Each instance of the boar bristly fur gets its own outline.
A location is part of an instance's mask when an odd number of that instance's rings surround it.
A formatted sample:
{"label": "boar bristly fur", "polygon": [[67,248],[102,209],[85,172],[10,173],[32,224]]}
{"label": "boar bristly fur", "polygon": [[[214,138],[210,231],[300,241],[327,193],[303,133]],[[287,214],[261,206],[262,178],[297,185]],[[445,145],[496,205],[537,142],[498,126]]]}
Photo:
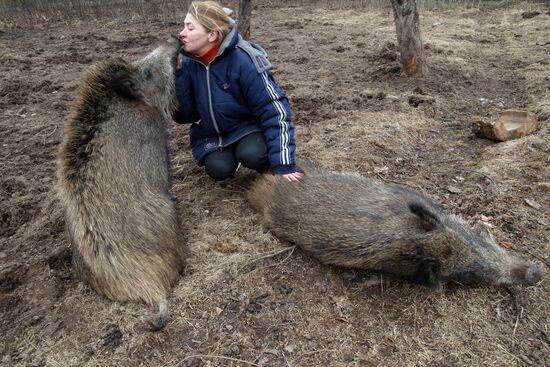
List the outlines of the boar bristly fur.
{"label": "boar bristly fur", "polygon": [[542,277],[540,268],[521,259],[497,245],[488,232],[470,227],[464,220],[444,210],[443,206],[418,191],[402,186],[364,177],[356,174],[337,173],[303,163],[299,169],[305,174],[301,182],[290,182],[271,175],[264,175],[254,183],[248,195],[250,203],[259,211],[266,226],[276,237],[294,243],[324,263],[346,267],[379,270],[403,276],[414,282],[438,290],[444,282],[454,281],[463,284],[532,285]]}
{"label": "boar bristly fur", "polygon": [[171,40],[132,65],[120,59],[100,63],[90,72],[82,83],[78,97],[65,123],[65,132],[59,155],[59,194],[65,209],[66,222],[73,250],[73,264],[78,276],[100,294],[117,301],[142,301],[159,307],[159,313],[152,325],[153,329],[163,328],[168,318],[167,297],[170,289],[178,279],[184,264],[185,250],[175,201],[170,193],[171,185],[168,150],[168,125],[175,107],[174,69],[176,56],[180,45],[179,40]]}

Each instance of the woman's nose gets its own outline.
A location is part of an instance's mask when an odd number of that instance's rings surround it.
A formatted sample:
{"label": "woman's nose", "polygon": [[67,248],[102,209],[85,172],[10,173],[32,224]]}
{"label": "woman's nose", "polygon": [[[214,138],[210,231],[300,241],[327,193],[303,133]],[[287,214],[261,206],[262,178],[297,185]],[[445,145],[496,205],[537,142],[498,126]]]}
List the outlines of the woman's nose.
{"label": "woman's nose", "polygon": [[184,38],[186,36],[186,32],[187,34],[185,27],[179,34],[180,38]]}

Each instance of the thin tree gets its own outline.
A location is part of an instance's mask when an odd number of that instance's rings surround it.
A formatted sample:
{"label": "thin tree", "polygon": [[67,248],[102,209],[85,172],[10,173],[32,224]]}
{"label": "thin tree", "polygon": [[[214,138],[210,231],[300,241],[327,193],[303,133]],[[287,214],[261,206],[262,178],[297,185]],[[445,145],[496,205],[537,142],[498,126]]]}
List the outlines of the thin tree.
{"label": "thin tree", "polygon": [[239,4],[238,9],[238,18],[237,22],[239,31],[244,39],[250,39],[250,26],[251,22],[252,4],[251,0],[239,0],[238,3]]}
{"label": "thin tree", "polygon": [[422,43],[419,18],[416,0],[391,0],[396,28],[401,67],[402,71],[409,75],[422,75],[424,67],[423,47]]}

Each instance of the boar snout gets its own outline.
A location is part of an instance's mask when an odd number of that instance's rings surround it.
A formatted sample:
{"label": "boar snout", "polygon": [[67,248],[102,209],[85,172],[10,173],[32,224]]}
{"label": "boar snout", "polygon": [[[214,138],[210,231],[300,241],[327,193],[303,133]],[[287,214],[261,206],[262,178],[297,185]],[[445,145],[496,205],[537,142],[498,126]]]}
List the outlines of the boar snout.
{"label": "boar snout", "polygon": [[529,285],[533,285],[537,283],[542,279],[543,273],[541,267],[535,264],[527,263],[519,265],[512,269],[511,276],[509,280],[504,282],[504,285],[512,285],[516,284]]}

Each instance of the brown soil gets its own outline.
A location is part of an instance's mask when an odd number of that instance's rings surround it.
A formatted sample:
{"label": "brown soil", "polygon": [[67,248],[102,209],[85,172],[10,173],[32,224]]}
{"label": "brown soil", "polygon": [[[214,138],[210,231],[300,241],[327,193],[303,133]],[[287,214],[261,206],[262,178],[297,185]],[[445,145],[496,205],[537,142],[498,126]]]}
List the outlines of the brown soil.
{"label": "brown soil", "polygon": [[[169,22],[140,19],[41,24],[1,30],[0,81],[0,307],[1,315],[0,364],[6,366],[256,366],[550,366],[550,284],[547,276],[536,286],[516,289],[447,287],[441,295],[382,274],[326,267],[266,233],[243,197],[253,174],[243,169],[233,181],[213,183],[191,159],[186,126],[172,126],[174,187],[192,255],[187,270],[170,298],[171,321],[163,332],[149,333],[137,327],[150,310],[140,304],[118,304],[104,299],[72,278],[69,247],[61,210],[54,190],[57,150],[62,134],[62,123],[81,79],[92,63],[117,55],[133,61],[148,51],[156,41],[178,32],[183,12]],[[550,75],[549,12],[541,5],[529,4],[493,10],[463,9],[423,11],[421,17],[428,73],[421,79],[411,79],[398,74],[393,20],[389,10],[366,11],[334,10],[313,6],[255,6],[252,37],[269,51],[276,78],[290,97],[297,131],[298,157],[314,160],[324,166],[403,183],[428,193],[471,221],[486,219],[499,242],[525,258],[550,264],[549,218],[550,174]],[[495,116],[504,109],[525,109],[537,113],[540,128],[528,137],[502,144],[476,138],[469,127],[475,116]],[[523,18],[522,12],[537,10],[541,14]]]}

